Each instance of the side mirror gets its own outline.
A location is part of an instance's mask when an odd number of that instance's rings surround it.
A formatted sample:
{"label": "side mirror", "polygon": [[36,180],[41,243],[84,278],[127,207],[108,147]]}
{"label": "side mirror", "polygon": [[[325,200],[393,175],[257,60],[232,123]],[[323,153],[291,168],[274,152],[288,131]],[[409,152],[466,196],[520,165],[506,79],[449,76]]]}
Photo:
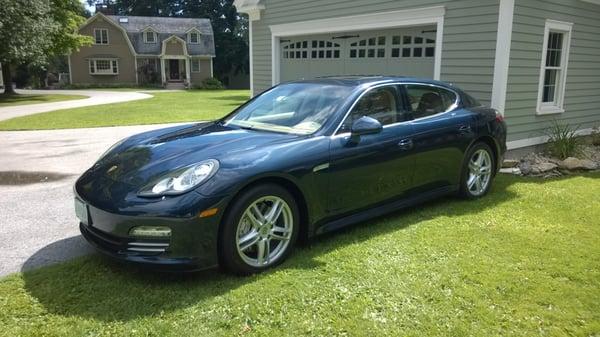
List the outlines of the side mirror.
{"label": "side mirror", "polygon": [[375,134],[381,132],[383,127],[381,123],[377,120],[371,117],[363,116],[355,121],[352,125],[351,130],[351,134],[357,136],[371,134]]}

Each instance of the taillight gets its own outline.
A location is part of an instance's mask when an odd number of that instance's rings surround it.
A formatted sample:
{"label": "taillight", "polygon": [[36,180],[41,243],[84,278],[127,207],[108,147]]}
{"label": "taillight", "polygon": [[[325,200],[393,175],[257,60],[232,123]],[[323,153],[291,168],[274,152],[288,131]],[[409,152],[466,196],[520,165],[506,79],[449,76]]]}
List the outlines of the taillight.
{"label": "taillight", "polygon": [[495,118],[497,122],[502,122],[504,121],[504,117],[500,112],[496,110],[495,112],[496,114]]}

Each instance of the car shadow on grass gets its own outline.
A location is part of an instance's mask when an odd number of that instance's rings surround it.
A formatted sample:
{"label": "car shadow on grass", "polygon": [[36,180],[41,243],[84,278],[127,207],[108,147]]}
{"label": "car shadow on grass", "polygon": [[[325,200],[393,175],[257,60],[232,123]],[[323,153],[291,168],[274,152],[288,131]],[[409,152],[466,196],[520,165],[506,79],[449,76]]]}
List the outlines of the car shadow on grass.
{"label": "car shadow on grass", "polygon": [[[96,254],[78,258],[72,261],[23,273],[24,287],[30,296],[50,313],[59,315],[83,317],[105,321],[126,321],[186,308],[225,294],[235,289],[291,269],[314,270],[325,267],[320,257],[341,247],[360,243],[388,233],[405,229],[413,225],[441,216],[448,217],[479,213],[518,197],[509,187],[516,182],[529,182],[525,179],[504,176],[497,180],[489,196],[481,199],[469,201],[448,197],[428,202],[418,206],[396,212],[316,238],[300,246],[288,260],[278,267],[262,274],[245,277],[233,277],[217,270],[179,274],[157,273],[114,262]],[[37,254],[52,254],[51,250],[65,248],[62,244],[53,244],[41,250],[30,259],[35,259]]]}

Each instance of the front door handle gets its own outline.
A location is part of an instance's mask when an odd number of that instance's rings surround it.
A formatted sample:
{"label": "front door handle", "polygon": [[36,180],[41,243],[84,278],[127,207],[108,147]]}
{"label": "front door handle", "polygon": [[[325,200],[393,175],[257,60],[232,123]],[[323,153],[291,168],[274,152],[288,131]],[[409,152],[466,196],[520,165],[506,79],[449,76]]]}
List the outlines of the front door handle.
{"label": "front door handle", "polygon": [[402,139],[398,144],[399,147],[403,150],[408,150],[412,149],[413,145],[413,143],[412,139]]}

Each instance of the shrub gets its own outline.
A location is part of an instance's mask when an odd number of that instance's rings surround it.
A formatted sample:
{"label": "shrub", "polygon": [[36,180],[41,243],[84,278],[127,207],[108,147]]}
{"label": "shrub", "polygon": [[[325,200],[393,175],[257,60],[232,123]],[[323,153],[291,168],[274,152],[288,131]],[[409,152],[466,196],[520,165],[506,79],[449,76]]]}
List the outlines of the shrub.
{"label": "shrub", "polygon": [[123,88],[146,89],[158,89],[162,88],[161,83],[149,83],[138,85],[133,84],[129,85],[124,83],[113,83],[115,84],[107,83],[102,83],[88,84],[79,83],[75,84],[64,84],[59,87],[62,89],[116,89]]}
{"label": "shrub", "polygon": [[207,78],[203,80],[201,85],[200,88],[202,89],[215,90],[224,89],[224,85],[217,79],[213,77],[209,78]]}
{"label": "shrub", "polygon": [[156,70],[154,65],[150,64],[144,64],[139,67],[138,66],[138,71],[140,82],[142,85],[153,84],[160,84],[160,75]]}
{"label": "shrub", "polygon": [[549,138],[547,149],[551,155],[562,160],[568,157],[572,157],[578,153],[580,145],[580,140],[576,134],[577,127],[572,127],[568,124],[564,124],[556,120],[554,120],[551,125],[546,131]]}

